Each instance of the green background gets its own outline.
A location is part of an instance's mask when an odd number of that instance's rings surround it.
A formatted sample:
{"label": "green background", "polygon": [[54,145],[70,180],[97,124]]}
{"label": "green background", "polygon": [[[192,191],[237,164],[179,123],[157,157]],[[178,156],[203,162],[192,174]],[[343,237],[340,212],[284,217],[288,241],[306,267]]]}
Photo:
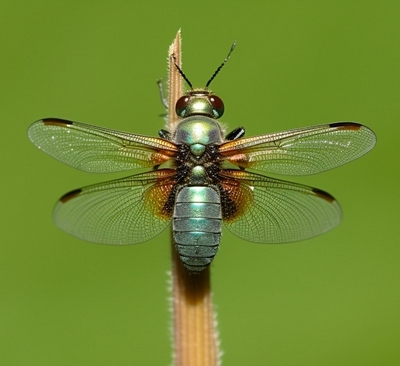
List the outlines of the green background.
{"label": "green background", "polygon": [[26,131],[31,122],[44,117],[58,117],[154,136],[163,125],[161,106],[155,81],[165,75],[167,48],[179,28],[183,28],[183,69],[194,85],[203,86],[227,53],[233,40],[238,41],[234,54],[211,87],[225,100],[226,112],[222,120],[232,128],[245,125],[247,136],[342,120],[360,121],[374,130],[379,138],[376,148],[361,159],[321,175],[290,179],[326,190],[340,200],[345,218],[338,228],[318,238],[295,244],[271,246],[246,243],[225,231],[220,250],[212,266],[212,280],[225,365],[400,365],[399,137],[400,127],[400,3],[396,1],[177,1],[161,2],[129,1],[16,1],[0,3],[0,107],[2,176],[1,180],[0,245],[0,364],[7,365],[171,365],[168,277],[170,262],[168,230],[150,242],[136,246],[118,247],[87,244],[56,229],[51,220],[52,207],[58,198],[69,190],[113,178],[119,175],[91,175],[74,170],[46,156],[28,141]]}

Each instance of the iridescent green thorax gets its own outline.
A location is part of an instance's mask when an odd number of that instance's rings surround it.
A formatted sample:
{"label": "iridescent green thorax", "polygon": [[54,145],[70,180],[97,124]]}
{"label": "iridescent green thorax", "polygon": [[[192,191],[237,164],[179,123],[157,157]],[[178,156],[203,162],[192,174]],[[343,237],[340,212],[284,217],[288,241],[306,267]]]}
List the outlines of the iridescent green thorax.
{"label": "iridescent green thorax", "polygon": [[211,144],[221,144],[223,141],[223,134],[219,123],[214,119],[204,116],[194,116],[183,119],[179,124],[173,136],[173,141],[177,144],[186,144],[194,147],[191,147],[191,152],[196,155],[203,152],[201,145],[205,146]]}

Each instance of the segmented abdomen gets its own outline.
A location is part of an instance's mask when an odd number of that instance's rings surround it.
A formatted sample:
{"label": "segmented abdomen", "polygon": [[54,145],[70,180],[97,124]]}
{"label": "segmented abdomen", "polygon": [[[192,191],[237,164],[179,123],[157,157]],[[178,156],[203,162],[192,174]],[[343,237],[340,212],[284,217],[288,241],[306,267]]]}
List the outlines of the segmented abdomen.
{"label": "segmented abdomen", "polygon": [[173,235],[180,257],[186,268],[193,272],[197,272],[203,270],[210,264],[218,249],[220,241],[222,220],[220,198],[216,189],[212,187],[200,186],[186,186],[179,191],[176,197],[173,218]]}

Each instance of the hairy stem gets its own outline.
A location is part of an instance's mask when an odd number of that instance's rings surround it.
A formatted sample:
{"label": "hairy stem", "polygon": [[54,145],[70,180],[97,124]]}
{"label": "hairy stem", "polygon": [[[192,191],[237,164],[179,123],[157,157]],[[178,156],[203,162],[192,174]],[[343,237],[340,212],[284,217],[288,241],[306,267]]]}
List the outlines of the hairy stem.
{"label": "hairy stem", "polygon": [[[209,268],[197,274],[190,273],[183,265],[176,250],[174,241],[171,235],[172,265],[172,301],[173,323],[174,361],[174,366],[215,366],[220,365],[220,356],[218,336],[213,308]],[[174,64],[175,63],[181,68],[181,35],[179,31],[169,49],[169,87],[168,94],[169,118],[168,122],[170,131],[174,129],[174,124],[178,122],[178,118],[174,112],[177,99],[183,94],[182,78]]]}

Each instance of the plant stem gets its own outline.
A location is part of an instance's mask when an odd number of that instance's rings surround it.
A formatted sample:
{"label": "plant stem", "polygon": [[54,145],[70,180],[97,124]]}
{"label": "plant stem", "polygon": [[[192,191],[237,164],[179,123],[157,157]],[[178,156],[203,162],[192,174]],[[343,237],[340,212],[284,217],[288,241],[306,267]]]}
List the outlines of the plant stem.
{"label": "plant stem", "polygon": [[[173,323],[174,361],[174,366],[215,366],[220,365],[220,356],[218,336],[213,308],[209,268],[197,274],[190,273],[183,265],[176,250],[174,241],[171,235],[172,265],[172,301]],[[175,63],[181,68],[181,35],[179,30],[169,49],[169,88],[168,92],[169,120],[170,131],[179,120],[174,112],[177,99],[183,94],[182,79],[174,64]]]}

